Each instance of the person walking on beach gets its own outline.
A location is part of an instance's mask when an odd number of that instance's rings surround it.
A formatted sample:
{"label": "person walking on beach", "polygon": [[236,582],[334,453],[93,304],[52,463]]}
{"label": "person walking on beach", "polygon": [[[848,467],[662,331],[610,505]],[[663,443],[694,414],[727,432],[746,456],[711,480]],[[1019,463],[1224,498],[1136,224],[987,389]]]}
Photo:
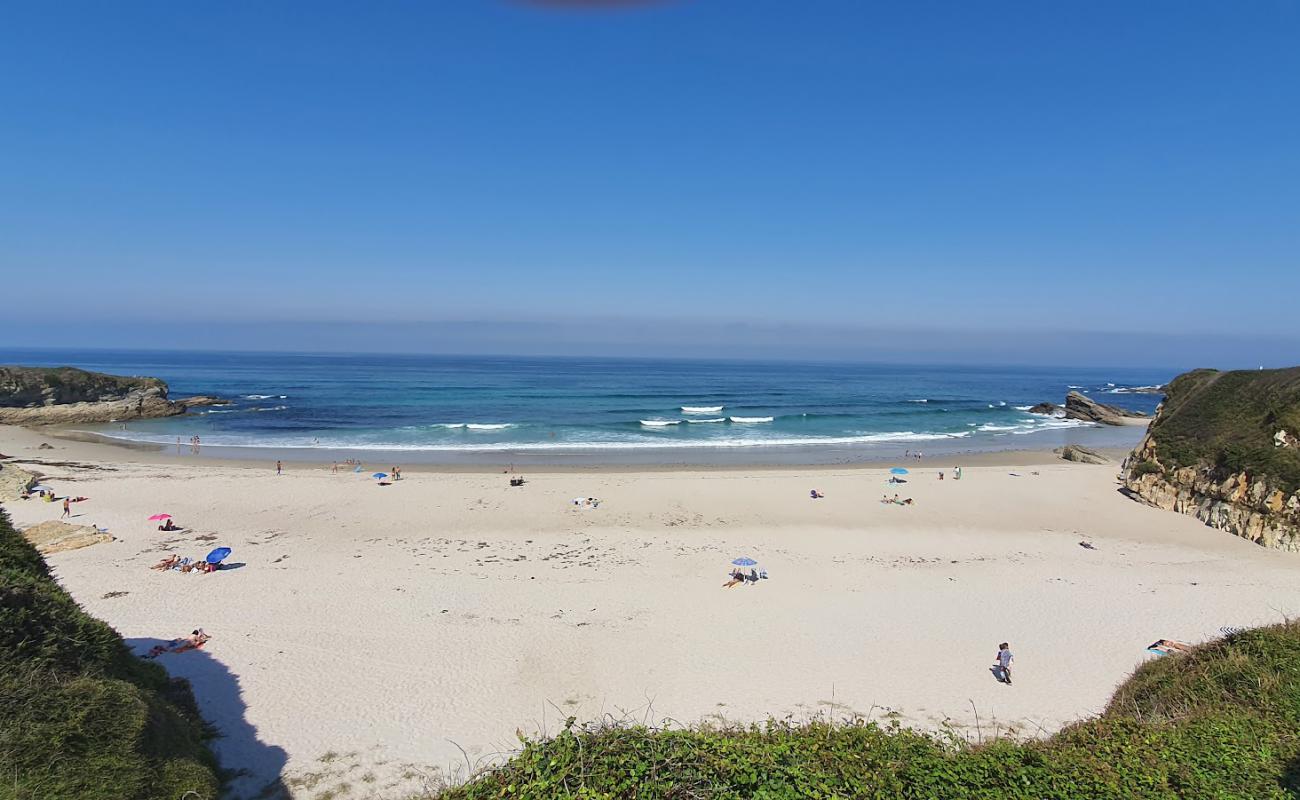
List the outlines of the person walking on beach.
{"label": "person walking on beach", "polygon": [[63,501],[63,508],[61,517],[65,518],[70,516],[70,502],[69,498],[65,497]]}
{"label": "person walking on beach", "polygon": [[276,466],[277,475],[282,475],[282,462],[277,459]]}
{"label": "person walking on beach", "polygon": [[332,466],[332,474],[338,474],[338,463],[339,462],[335,461]]}
{"label": "person walking on beach", "polygon": [[1014,660],[1014,656],[1009,649],[1009,644],[1005,642],[999,644],[999,648],[996,658],[996,663],[994,667],[995,674],[998,680],[1008,685],[1012,685],[1010,666]]}

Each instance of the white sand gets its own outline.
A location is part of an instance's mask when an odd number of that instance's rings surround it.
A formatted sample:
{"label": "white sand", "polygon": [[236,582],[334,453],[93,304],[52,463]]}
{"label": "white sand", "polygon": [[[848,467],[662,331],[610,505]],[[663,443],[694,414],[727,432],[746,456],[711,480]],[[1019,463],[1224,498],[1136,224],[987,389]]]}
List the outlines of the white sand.
{"label": "white sand", "polygon": [[[203,652],[166,656],[158,663],[192,680],[202,712],[228,734],[215,745],[225,764],[252,770],[237,786],[248,797],[282,771],[287,781],[324,787],[347,781],[358,798],[413,779],[407,764],[449,769],[489,759],[516,746],[515,731],[556,730],[567,714],[585,721],[609,714],[653,722],[859,714],[933,728],[947,720],[972,736],[997,729],[1037,735],[1101,710],[1115,686],[1147,657],[1143,647],[1160,636],[1201,642],[1221,627],[1271,623],[1300,610],[1300,556],[1261,549],[1180,515],[1144,507],[1118,494],[1114,467],[1056,463],[1035,467],[967,467],[963,481],[937,481],[934,468],[921,468],[904,487],[887,486],[883,469],[527,473],[528,486],[512,490],[500,474],[411,473],[397,485],[379,488],[368,477],[291,464],[280,478],[272,469],[204,461],[156,463],[118,448],[53,440],[55,451],[35,451],[36,434],[0,427],[0,451],[24,459],[89,460],[113,471],[36,465],[56,489],[89,496],[74,522],[107,525],[121,541],[50,556],[58,577],[83,605],[141,647],[204,627],[214,638]],[[169,550],[199,557],[218,544],[230,546],[239,568],[206,576],[153,572],[147,568]],[[755,587],[720,588],[732,557],[755,557],[772,576]],[[987,669],[1002,639],[1016,654],[1015,686],[997,684]],[[7,504],[19,525],[59,517],[60,505],[26,501]],[[145,517],[165,510],[193,531],[182,535],[159,533]],[[917,500],[913,507],[881,506],[879,497],[899,491]],[[574,509],[572,497],[599,496],[598,509]]]}

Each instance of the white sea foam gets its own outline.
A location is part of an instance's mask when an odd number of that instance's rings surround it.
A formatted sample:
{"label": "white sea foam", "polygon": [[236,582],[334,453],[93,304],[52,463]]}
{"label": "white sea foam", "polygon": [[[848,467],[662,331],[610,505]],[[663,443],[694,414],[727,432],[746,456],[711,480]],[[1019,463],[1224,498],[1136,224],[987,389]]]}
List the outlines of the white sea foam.
{"label": "white sea foam", "polygon": [[1139,386],[1137,387],[1117,387],[1108,390],[1108,393],[1115,394],[1140,393],[1157,393],[1161,387],[1157,386]]}
{"label": "white sea foam", "polygon": [[681,420],[640,420],[640,425],[651,427],[665,427],[680,424]]}
{"label": "white sea foam", "polygon": [[507,423],[439,423],[432,426],[447,429],[491,430],[499,430],[513,427],[513,424]]}
{"label": "white sea foam", "polygon": [[255,400],[272,399],[287,399],[287,395],[252,394],[251,394],[241,396],[245,399]]}
{"label": "white sea foam", "polygon": [[724,406],[682,406],[681,411],[686,414],[705,414],[718,413],[722,411]]}
{"label": "white sea foam", "polygon": [[764,417],[749,417],[731,416],[729,418],[731,422],[744,424],[763,423],[772,423],[775,418],[770,416]]}
{"label": "white sea foam", "polygon": [[1022,406],[1015,406],[1015,409],[1021,411],[1028,411],[1033,407],[1028,405],[1024,405]]}
{"label": "white sea foam", "polygon": [[[714,440],[702,439],[678,441],[665,440],[546,442],[432,444],[404,442],[279,437],[251,440],[235,435],[209,434],[204,436],[203,445],[244,449],[308,448],[408,452],[474,452],[595,451],[778,447],[867,444],[884,442],[929,441],[964,438],[971,433],[933,434],[900,431],[833,437],[763,437]],[[174,444],[174,436],[113,431],[95,432],[108,438],[165,445]]]}
{"label": "white sea foam", "polygon": [[720,423],[728,421],[726,417],[718,417],[716,418],[701,418],[687,419],[686,422],[694,424],[705,423]]}
{"label": "white sea foam", "polygon": [[287,410],[289,407],[285,405],[280,405],[276,406],[270,407],[261,408],[263,407],[248,409],[249,411],[258,412],[269,412],[274,411]]}
{"label": "white sea foam", "polygon": [[1078,420],[1050,417],[1039,417],[1025,422],[1008,425],[997,425],[989,423],[977,426],[976,431],[986,433],[1019,435],[1039,432],[1047,430],[1094,426],[1094,423]]}
{"label": "white sea foam", "polygon": [[907,402],[916,403],[927,403],[930,401],[927,399],[912,399]]}

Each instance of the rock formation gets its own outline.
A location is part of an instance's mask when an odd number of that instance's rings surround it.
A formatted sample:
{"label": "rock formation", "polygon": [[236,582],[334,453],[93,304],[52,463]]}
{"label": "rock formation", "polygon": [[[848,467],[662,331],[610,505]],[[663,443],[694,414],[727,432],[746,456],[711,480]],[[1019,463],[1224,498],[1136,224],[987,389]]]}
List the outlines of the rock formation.
{"label": "rock formation", "polygon": [[1149,419],[1143,414],[1122,409],[1097,402],[1076,391],[1070,391],[1067,395],[1065,405],[1065,418],[1074,419],[1110,425],[1143,424]]}
{"label": "rock formation", "polygon": [[1201,369],[1178,377],[1169,385],[1167,396],[1142,442],[1124,462],[1122,479],[1131,496],[1153,506],[1192,515],[1210,525],[1269,547],[1300,551],[1300,449],[1287,445],[1288,438],[1278,432],[1300,428],[1300,367],[1282,370],[1223,372]]}
{"label": "rock formation", "polygon": [[60,521],[51,520],[26,528],[20,532],[43,555],[81,548],[104,542],[112,541],[113,537],[106,532],[102,532],[93,526],[68,524]]}
{"label": "rock formation", "polygon": [[1027,411],[1028,413],[1052,416],[1063,416],[1064,411],[1061,407],[1049,402],[1045,402],[1032,406]]}
{"label": "rock formation", "polygon": [[1103,464],[1110,463],[1110,459],[1094,450],[1078,445],[1067,445],[1060,448],[1056,448],[1053,452],[1059,455],[1065,460],[1090,464]]}
{"label": "rock formation", "polygon": [[115,376],[68,367],[46,368],[3,366],[0,370],[0,423],[29,425],[106,422],[171,416],[184,413],[190,405],[210,405],[222,402],[214,398],[194,398],[178,401],[169,400],[167,384],[157,378]]}
{"label": "rock formation", "polygon": [[10,501],[18,499],[22,493],[36,483],[37,476],[33,473],[19,467],[12,463],[0,463],[0,501]]}

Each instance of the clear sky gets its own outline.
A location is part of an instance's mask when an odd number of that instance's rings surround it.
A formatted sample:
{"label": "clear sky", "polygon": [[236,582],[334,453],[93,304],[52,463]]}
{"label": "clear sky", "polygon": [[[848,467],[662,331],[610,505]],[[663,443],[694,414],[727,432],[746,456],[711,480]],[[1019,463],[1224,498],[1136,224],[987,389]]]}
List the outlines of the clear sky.
{"label": "clear sky", "polygon": [[672,351],[696,335],[728,353],[762,355],[766,348],[744,326],[767,326],[769,340],[849,358],[892,330],[899,355],[925,334],[935,357],[976,358],[943,342],[982,341],[999,360],[998,343],[1077,332],[1097,334],[1090,363],[1121,363],[1149,332],[1198,359],[1300,363],[1300,2],[1154,2],[677,0],[608,9],[517,0],[122,2],[59,2],[0,5],[0,272],[4,272],[4,344],[169,344],[179,346],[584,353],[617,346],[631,355]]}

